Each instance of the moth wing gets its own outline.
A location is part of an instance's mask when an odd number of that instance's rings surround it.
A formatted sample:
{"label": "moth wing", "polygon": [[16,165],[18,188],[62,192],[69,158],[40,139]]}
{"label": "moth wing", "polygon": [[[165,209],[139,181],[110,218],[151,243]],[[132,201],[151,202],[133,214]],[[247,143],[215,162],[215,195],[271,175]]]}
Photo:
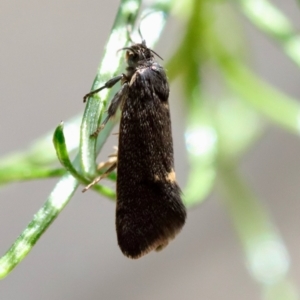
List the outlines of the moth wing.
{"label": "moth wing", "polygon": [[166,246],[171,239],[180,231],[185,222],[186,216],[186,211],[181,199],[181,192],[175,180],[170,114],[168,102],[169,88],[164,69],[156,64],[149,67],[138,70],[134,75],[129,85],[128,98],[123,102],[119,138],[116,222],[117,235],[120,248],[125,255],[132,258],[137,258],[155,249],[159,250]]}

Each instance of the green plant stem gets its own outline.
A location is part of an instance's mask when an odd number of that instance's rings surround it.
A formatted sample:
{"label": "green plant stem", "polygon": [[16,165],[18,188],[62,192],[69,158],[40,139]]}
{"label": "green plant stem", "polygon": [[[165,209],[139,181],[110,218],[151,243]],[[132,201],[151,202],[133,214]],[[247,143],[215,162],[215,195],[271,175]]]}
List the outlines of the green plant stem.
{"label": "green plant stem", "polygon": [[[79,185],[78,180],[71,174],[68,171],[59,181],[56,185],[43,206],[34,216],[32,220],[6,253],[3,257],[0,258],[0,279],[6,277],[12,269],[22,261],[30,251],[39,238],[56,218],[72,197]],[[115,199],[115,193],[105,187],[99,185],[95,188],[102,194],[111,199]],[[80,166],[78,154],[74,161],[74,166]],[[98,142],[102,141],[102,146],[106,140],[101,138]]]}
{"label": "green plant stem", "polygon": [[[133,27],[136,19],[139,8],[141,4],[141,0],[123,0],[120,5],[109,39],[105,48],[104,56],[99,67],[91,89],[91,91],[95,90],[103,86],[105,82],[112,78],[116,73],[121,71],[122,61],[121,53],[117,54],[116,50],[120,49],[126,45],[128,41],[128,25]],[[95,160],[96,162],[96,147],[97,139],[91,137],[98,127],[102,119],[104,110],[107,106],[107,101],[115,89],[111,90],[105,89],[101,92],[102,101],[97,93],[91,97],[90,97],[87,103],[83,117],[81,127],[80,149],[81,165],[83,174],[87,177],[93,178],[96,173]]]}

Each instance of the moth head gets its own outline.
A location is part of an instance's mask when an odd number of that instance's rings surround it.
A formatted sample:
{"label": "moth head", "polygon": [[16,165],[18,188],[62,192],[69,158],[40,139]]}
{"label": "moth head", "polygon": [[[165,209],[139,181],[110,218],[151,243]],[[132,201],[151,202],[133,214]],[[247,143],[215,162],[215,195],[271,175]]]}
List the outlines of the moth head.
{"label": "moth head", "polygon": [[122,50],[127,50],[126,53],[125,58],[128,65],[128,66],[133,67],[137,67],[140,63],[144,63],[146,61],[152,61],[154,58],[154,54],[161,58],[162,59],[160,56],[151,49],[147,47],[145,41],[143,40],[144,41],[140,44],[134,44],[130,47],[126,47],[119,49]]}

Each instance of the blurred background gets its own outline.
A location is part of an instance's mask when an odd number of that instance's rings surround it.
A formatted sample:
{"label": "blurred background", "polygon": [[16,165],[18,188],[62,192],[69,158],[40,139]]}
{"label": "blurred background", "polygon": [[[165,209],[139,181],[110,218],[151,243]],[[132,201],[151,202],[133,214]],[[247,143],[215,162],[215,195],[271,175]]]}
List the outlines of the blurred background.
{"label": "blurred background", "polygon": [[[207,299],[211,300],[224,299],[261,299],[262,288],[248,273],[244,252],[222,201],[215,191],[202,204],[189,209],[187,223],[182,232],[163,252],[150,254],[136,261],[125,258],[118,248],[115,231],[115,203],[91,191],[83,194],[78,190],[73,198],[57,219],[41,238],[26,259],[6,278],[0,282],[0,297],[5,300],[26,299],[73,299]],[[0,87],[1,93],[0,126],[0,156],[24,149],[34,140],[46,132],[52,132],[60,122],[84,111],[83,96],[89,91],[118,7],[119,2],[106,0],[98,1],[57,1],[45,2],[30,0],[25,2],[1,0],[0,5]],[[269,125],[265,135],[243,156],[239,170],[248,185],[270,214],[287,247],[290,257],[290,277],[295,286],[300,285],[299,218],[300,138],[276,126]],[[4,254],[44,202],[58,179],[43,180],[10,184],[0,190],[0,254]],[[300,96],[298,68],[286,57],[275,43],[251,25],[243,15],[239,15],[238,6],[231,4],[241,22],[244,38],[247,43],[249,60],[253,70],[264,79],[284,92],[296,98]],[[189,166],[184,144],[185,108],[181,88],[173,81],[170,98],[175,151],[176,172],[179,183],[182,187],[186,184]],[[167,61],[184,30],[184,24],[171,17],[155,50]],[[296,1],[289,0],[283,1],[273,1],[299,29],[300,9]],[[101,153],[99,160],[104,160],[117,142],[114,136]]]}

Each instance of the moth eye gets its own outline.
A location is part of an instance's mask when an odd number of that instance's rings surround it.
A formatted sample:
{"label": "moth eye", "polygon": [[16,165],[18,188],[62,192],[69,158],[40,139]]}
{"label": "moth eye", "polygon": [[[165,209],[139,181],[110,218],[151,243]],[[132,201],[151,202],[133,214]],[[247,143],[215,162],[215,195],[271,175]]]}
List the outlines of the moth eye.
{"label": "moth eye", "polygon": [[138,54],[134,53],[131,54],[131,59],[135,61],[138,60],[139,56]]}
{"label": "moth eye", "polygon": [[137,63],[139,59],[139,55],[135,53],[131,52],[129,54],[128,52],[127,59],[128,63],[131,64],[135,64]]}

